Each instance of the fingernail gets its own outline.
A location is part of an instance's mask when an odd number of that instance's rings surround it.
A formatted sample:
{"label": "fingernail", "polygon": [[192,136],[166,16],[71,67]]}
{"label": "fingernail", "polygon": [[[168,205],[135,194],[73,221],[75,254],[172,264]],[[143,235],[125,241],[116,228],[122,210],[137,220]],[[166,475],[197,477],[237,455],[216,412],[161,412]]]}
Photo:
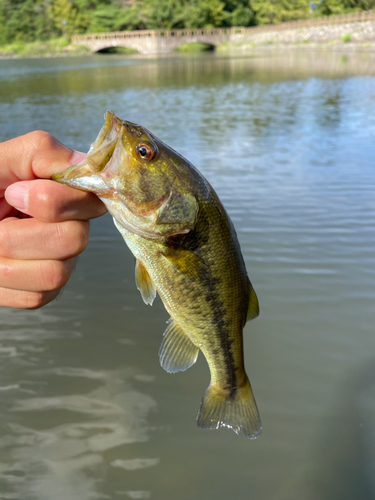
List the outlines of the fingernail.
{"label": "fingernail", "polygon": [[87,156],[87,154],[76,151],[74,151],[71,157],[69,162],[71,165],[75,165],[79,163],[84,160]]}
{"label": "fingernail", "polygon": [[29,198],[29,194],[28,183],[18,182],[11,185],[6,189],[5,194],[5,198],[9,205],[13,206],[18,210],[23,212],[28,210],[28,206]]}

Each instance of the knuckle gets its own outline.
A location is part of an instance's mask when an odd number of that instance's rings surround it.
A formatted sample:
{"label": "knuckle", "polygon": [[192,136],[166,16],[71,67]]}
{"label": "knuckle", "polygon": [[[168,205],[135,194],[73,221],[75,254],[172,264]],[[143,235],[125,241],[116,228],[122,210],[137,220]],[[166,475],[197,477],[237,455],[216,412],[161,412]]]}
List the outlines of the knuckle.
{"label": "knuckle", "polygon": [[86,248],[88,246],[89,240],[89,234],[90,222],[88,221],[82,221],[81,226],[80,235],[79,233],[78,243],[80,251],[79,253],[83,252]]}
{"label": "knuckle", "polygon": [[22,300],[22,308],[29,309],[36,309],[40,308],[48,303],[51,300],[48,300],[48,296],[46,292],[28,292],[23,295]]}
{"label": "knuckle", "polygon": [[44,291],[48,291],[57,290],[63,287],[68,281],[71,275],[74,268],[74,259],[70,259],[63,261],[44,261],[44,264],[42,266],[41,278],[42,288]]}
{"label": "knuckle", "polygon": [[0,256],[5,257],[9,257],[10,255],[10,250],[12,238],[12,233],[6,226],[6,224],[1,224],[0,222]]}
{"label": "knuckle", "polygon": [[20,308],[25,309],[38,309],[44,306],[49,303],[57,297],[60,291],[61,290],[49,292],[23,292],[18,304],[16,305]]}
{"label": "knuckle", "polygon": [[60,248],[63,248],[66,255],[66,257],[73,257],[83,252],[87,246],[88,242],[89,234],[89,223],[85,221],[68,221],[57,226],[58,233],[58,239],[60,243]]}
{"label": "knuckle", "polygon": [[15,273],[14,262],[11,261],[13,260],[6,259],[2,259],[0,262],[0,272],[1,278],[4,278],[5,282],[13,281],[12,280],[12,279]]}
{"label": "knuckle", "polygon": [[26,135],[28,136],[27,137],[31,142],[36,150],[40,150],[45,148],[49,148],[54,145],[54,144],[56,140],[50,133],[40,130],[35,130]]}
{"label": "knuckle", "polygon": [[39,185],[38,190],[35,194],[35,198],[38,209],[42,214],[43,212],[43,217],[46,222],[50,222],[54,221],[58,218],[59,214],[59,206],[49,189],[49,185]]}

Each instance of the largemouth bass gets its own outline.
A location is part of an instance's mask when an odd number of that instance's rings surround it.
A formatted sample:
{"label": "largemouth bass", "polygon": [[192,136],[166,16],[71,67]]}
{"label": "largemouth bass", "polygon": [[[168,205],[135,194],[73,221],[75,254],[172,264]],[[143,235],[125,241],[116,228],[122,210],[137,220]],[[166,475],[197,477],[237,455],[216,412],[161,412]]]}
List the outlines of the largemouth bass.
{"label": "largemouth bass", "polygon": [[244,366],[242,330],[247,320],[255,318],[259,313],[258,299],[248,277],[234,227],[214,190],[203,176],[191,163],[161,141],[144,127],[119,119],[109,110],[105,116],[105,123],[84,161],[52,176],[52,179],[71,187],[95,193],[104,203],[113,217],[116,226],[136,259],[135,274],[136,284],[145,303],[151,305],[158,292],[170,317],[159,351],[160,363],[165,370],[172,373],[185,370],[194,364],[200,350],[205,357],[211,371],[211,382],[203,397],[197,419],[198,427],[214,429],[224,426],[232,429],[239,435],[241,428],[247,438],[256,438],[261,432],[260,417]]}

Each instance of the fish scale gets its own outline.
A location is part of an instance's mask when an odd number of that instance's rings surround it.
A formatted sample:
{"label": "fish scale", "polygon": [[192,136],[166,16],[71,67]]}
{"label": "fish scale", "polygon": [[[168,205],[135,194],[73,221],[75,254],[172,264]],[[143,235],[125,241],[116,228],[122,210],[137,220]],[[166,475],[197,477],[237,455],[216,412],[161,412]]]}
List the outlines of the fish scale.
{"label": "fish scale", "polygon": [[243,328],[247,320],[255,318],[259,312],[257,297],[248,277],[235,230],[231,221],[213,188],[193,165],[143,127],[119,119],[111,112],[107,112],[104,126],[91,147],[87,158],[81,163],[53,176],[54,180],[75,188],[93,192],[101,198],[112,215],[116,226],[136,259],[136,284],[146,304],[151,304],[158,292],[170,317],[159,352],[160,362],[164,369],[172,373],[185,370],[194,364],[201,350],[210,368],[211,381],[203,397],[197,419],[199,427],[213,429],[226,426],[238,433],[242,430],[247,438],[256,438],[261,432],[260,417],[244,366],[243,343]]}

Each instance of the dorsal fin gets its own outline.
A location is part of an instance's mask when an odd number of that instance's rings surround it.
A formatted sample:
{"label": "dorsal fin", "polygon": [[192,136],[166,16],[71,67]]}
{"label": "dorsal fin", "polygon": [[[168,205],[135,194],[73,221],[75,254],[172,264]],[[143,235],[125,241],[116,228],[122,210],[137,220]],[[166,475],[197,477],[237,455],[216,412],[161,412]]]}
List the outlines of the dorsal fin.
{"label": "dorsal fin", "polygon": [[152,305],[153,302],[156,296],[156,288],[153,282],[150,277],[148,272],[142,262],[136,259],[135,272],[135,279],[137,288],[140,292],[143,300],[146,304]]}
{"label": "dorsal fin", "polygon": [[257,296],[251,284],[250,280],[248,280],[249,294],[249,299],[246,322],[255,318],[259,315],[259,305],[258,301]]}
{"label": "dorsal fin", "polygon": [[164,333],[163,339],[159,351],[159,357],[161,366],[169,373],[174,373],[186,370],[195,363],[199,352],[199,348],[195,346],[179,326],[170,317],[169,325]]}

